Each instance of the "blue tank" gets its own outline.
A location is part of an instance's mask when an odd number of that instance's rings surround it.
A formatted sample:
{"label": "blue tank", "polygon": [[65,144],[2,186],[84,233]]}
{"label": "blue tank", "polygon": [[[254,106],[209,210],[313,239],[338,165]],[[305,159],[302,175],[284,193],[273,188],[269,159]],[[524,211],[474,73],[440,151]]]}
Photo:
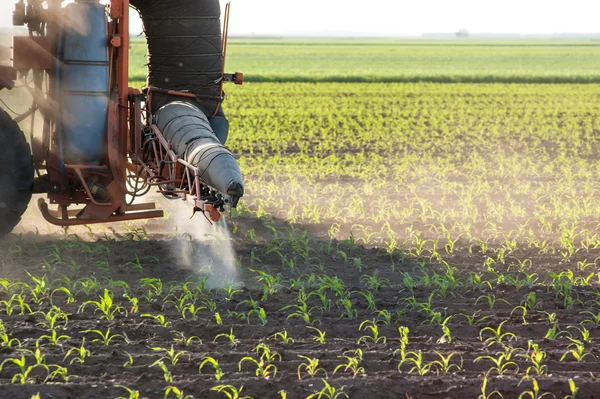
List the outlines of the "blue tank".
{"label": "blue tank", "polygon": [[63,9],[63,24],[61,28],[61,39],[59,52],[60,68],[60,100],[64,138],[64,159],[66,163],[77,164],[98,164],[106,154],[107,111],[109,100],[109,72],[107,19],[104,6],[97,0],[77,0]]}

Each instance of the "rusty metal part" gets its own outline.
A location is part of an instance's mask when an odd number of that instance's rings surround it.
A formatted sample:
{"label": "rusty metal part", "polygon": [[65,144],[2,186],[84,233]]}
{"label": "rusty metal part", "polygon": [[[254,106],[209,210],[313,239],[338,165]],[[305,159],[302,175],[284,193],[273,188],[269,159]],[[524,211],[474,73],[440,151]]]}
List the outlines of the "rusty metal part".
{"label": "rusty metal part", "polygon": [[131,220],[135,220],[161,217],[165,216],[162,210],[152,210],[137,212],[116,214],[112,215],[105,219],[90,219],[79,217],[73,218],[69,217],[70,211],[63,206],[59,211],[50,211],[48,205],[44,199],[41,197],[38,201],[38,206],[45,220],[55,225],[62,226],[69,226],[89,224],[106,223]]}
{"label": "rusty metal part", "polygon": [[27,70],[31,69],[40,70],[47,70],[51,69],[54,61],[51,51],[52,46],[50,38],[39,36],[13,36],[13,67],[18,70]]}

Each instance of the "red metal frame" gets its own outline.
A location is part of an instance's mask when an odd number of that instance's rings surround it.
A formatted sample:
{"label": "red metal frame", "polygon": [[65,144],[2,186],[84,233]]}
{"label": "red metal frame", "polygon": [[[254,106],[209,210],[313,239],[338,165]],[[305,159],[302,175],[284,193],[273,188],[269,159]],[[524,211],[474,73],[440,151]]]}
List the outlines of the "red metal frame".
{"label": "red metal frame", "polygon": [[[41,140],[35,138],[35,166],[46,168],[48,181],[52,188],[48,193],[49,202],[59,207],[53,211],[44,199],[39,199],[38,204],[44,218],[50,223],[65,226],[162,217],[164,212],[154,209],[154,204],[127,204],[127,194],[138,195],[137,182],[142,181],[146,190],[154,188],[168,196],[178,196],[187,200],[196,211],[201,211],[209,221],[219,221],[222,215],[215,206],[221,206],[216,202],[205,199],[208,187],[202,182],[198,168],[179,158],[156,125],[151,123],[151,111],[152,91],[160,89],[149,88],[145,95],[128,86],[129,42],[129,0],[111,0],[108,11],[109,82],[111,88],[107,116],[107,157],[101,165],[68,165],[62,159],[59,143],[61,122],[53,117],[60,114],[60,106],[55,97],[59,92],[60,84],[57,80],[61,4],[63,0],[48,0],[48,9],[41,13],[47,28],[40,36],[17,38],[14,43],[15,65],[20,69],[46,71],[47,93],[39,83],[32,88],[23,80],[25,86],[34,98],[35,107],[26,114],[19,116],[19,120],[34,116],[39,109],[44,116],[44,128]],[[102,201],[95,198],[87,178],[94,176],[111,176],[112,180],[105,188],[110,200]],[[0,88],[12,88],[16,77],[16,69],[0,67]],[[227,75],[222,71],[220,96],[212,98],[218,102],[217,111],[222,99],[222,85],[224,81],[242,82],[243,74]],[[230,3],[226,7],[223,30],[223,50],[225,58],[226,51]],[[202,95],[169,91],[170,95],[201,98]],[[127,179],[134,179],[136,185],[135,192],[128,192]],[[72,204],[84,204],[83,208],[71,209]]]}

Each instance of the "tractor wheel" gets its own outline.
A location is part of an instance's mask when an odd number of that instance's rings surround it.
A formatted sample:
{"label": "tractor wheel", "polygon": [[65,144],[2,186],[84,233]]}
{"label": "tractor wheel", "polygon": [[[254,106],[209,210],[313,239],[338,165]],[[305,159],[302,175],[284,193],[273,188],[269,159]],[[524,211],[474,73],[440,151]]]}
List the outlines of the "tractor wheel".
{"label": "tractor wheel", "polygon": [[0,109],[0,238],[10,232],[19,222],[28,205],[32,195],[32,189],[34,178],[34,171],[30,146],[18,125],[4,110]]}

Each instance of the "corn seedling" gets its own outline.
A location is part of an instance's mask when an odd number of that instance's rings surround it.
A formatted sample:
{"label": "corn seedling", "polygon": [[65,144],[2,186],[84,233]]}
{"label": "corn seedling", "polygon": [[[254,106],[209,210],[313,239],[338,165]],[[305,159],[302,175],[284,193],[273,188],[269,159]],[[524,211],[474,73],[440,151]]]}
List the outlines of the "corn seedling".
{"label": "corn seedling", "polygon": [[221,333],[215,336],[215,337],[213,341],[214,342],[218,341],[216,340],[222,337],[229,341],[231,345],[237,345],[238,341],[233,333],[233,328],[230,328],[230,332],[228,333]]}
{"label": "corn seedling", "polygon": [[173,396],[177,399],[193,399],[195,398],[191,395],[185,395],[183,391],[178,388],[174,386],[168,386],[165,390],[164,398],[167,399]]}
{"label": "corn seedling", "polygon": [[275,377],[277,371],[277,367],[273,364],[262,358],[262,357],[258,360],[248,356],[242,358],[238,364],[239,371],[243,370],[242,369],[243,362],[248,362],[253,363],[256,367],[255,372],[256,376],[259,376],[267,379],[271,377]]}
{"label": "corn seedling", "polygon": [[[482,341],[484,345],[489,346],[496,344],[500,344],[506,339],[510,340],[511,339],[516,339],[516,334],[509,332],[502,333],[502,327],[506,321],[506,320],[499,324],[499,326],[495,329],[491,327],[486,327],[481,330],[479,335],[480,341]],[[484,340],[483,337],[487,332],[490,332],[491,336]]]}
{"label": "corn seedling", "polygon": [[215,373],[215,380],[220,381],[223,375],[223,372],[217,360],[212,357],[208,356],[204,356],[199,366],[199,373],[201,373],[203,368],[206,364],[210,364],[212,366]]}
{"label": "corn seedling", "polygon": [[327,373],[323,368],[319,367],[319,359],[315,358],[310,358],[306,356],[300,355],[296,355],[300,358],[306,360],[299,365],[297,371],[299,381],[302,379],[301,374],[303,368],[311,378],[315,376],[319,372],[325,373],[325,378],[328,378]]}
{"label": "corn seedling", "polygon": [[228,399],[255,399],[250,396],[240,396],[243,389],[243,385],[238,389],[231,385],[219,385],[214,387],[213,387],[209,390],[214,391],[216,391],[220,393],[223,393],[227,398]]}
{"label": "corn seedling", "polygon": [[179,357],[188,352],[186,351],[180,351],[178,352],[174,350],[173,346],[172,344],[170,349],[169,349],[158,347],[151,347],[150,349],[155,352],[160,352],[164,354],[163,358],[158,359],[161,361],[165,359],[169,360],[170,361],[172,365],[176,365],[179,360]]}
{"label": "corn seedling", "polygon": [[101,319],[114,320],[115,315],[116,313],[123,314],[128,314],[124,307],[114,304],[113,298],[113,294],[109,289],[104,289],[104,293],[99,301],[87,301],[82,304],[79,308],[78,312],[82,313],[87,305],[91,305],[95,308],[94,313],[98,311],[102,313]]}
{"label": "corn seedling", "polygon": [[129,344],[129,341],[124,335],[120,334],[110,334],[110,328],[108,328],[106,332],[103,333],[101,330],[84,330],[80,333],[89,334],[96,334],[100,338],[94,338],[91,342],[100,342],[107,346],[109,345],[112,340],[116,339],[120,339]]}
{"label": "corn seedling", "polygon": [[[433,351],[438,355],[439,359],[432,362],[427,366],[430,368],[435,368],[437,375],[445,375],[449,373],[454,369],[458,372],[462,370],[463,364],[463,359],[461,355],[455,352],[452,352],[445,356],[439,352]],[[452,358],[457,355],[460,359],[460,364],[452,363]]]}
{"label": "corn seedling", "polygon": [[359,348],[355,351],[348,351],[344,353],[353,352],[357,356],[348,356],[344,355],[342,356],[338,356],[338,358],[347,360],[345,361],[347,362],[337,365],[332,374],[336,374],[336,372],[341,369],[345,372],[350,371],[353,379],[359,376],[365,376],[366,374],[364,367],[360,366],[360,362],[362,361],[362,352]]}
{"label": "corn seedling", "polygon": [[322,379],[324,386],[321,390],[311,394],[306,397],[306,399],[338,399],[342,397],[348,398],[347,394],[343,392],[346,386],[342,386],[338,388],[333,387],[328,383],[326,379]]}
{"label": "corn seedling", "polygon": [[531,382],[532,380],[532,389],[528,391],[523,392],[519,395],[518,399],[530,398],[531,399],[540,399],[547,396],[556,398],[557,397],[553,394],[548,392],[541,394],[540,395],[540,390],[539,385],[536,379],[532,377]]}
{"label": "corn seedling", "polygon": [[173,378],[172,373],[168,368],[161,360],[157,360],[149,367],[156,367],[160,368],[163,372],[163,378],[165,382],[169,383],[173,382]]}
{"label": "corn seedling", "polygon": [[510,361],[510,356],[505,353],[498,352],[496,358],[492,356],[479,356],[473,361],[477,362],[483,360],[487,360],[491,361],[494,365],[485,373],[489,375],[494,370],[500,375],[504,375],[512,369],[516,373],[518,372],[519,368],[517,364],[513,361]]}
{"label": "corn seedling", "polygon": [[366,320],[361,323],[359,327],[359,331],[365,330],[369,329],[371,331],[371,335],[366,335],[362,336],[358,339],[357,344],[359,344],[362,342],[366,343],[370,341],[373,344],[378,344],[381,340],[384,344],[387,342],[387,338],[384,336],[379,336],[379,330],[375,320]]}
{"label": "corn seedling", "polygon": [[487,374],[484,376],[481,388],[481,393],[482,394],[478,395],[477,399],[490,399],[495,395],[501,397],[499,398],[503,398],[503,395],[497,390],[492,391],[488,395],[487,390],[487,382],[488,382],[487,378]]}
{"label": "corn seedling", "polygon": [[290,344],[295,342],[295,340],[288,335],[287,330],[284,329],[282,332],[278,332],[270,336],[269,339],[279,339],[285,344]]}
{"label": "corn seedling", "polygon": [[313,330],[317,332],[317,335],[313,335],[312,337],[313,341],[314,341],[320,344],[324,344],[325,342],[325,338],[326,332],[319,329],[315,327],[309,326],[307,326],[305,327]]}

